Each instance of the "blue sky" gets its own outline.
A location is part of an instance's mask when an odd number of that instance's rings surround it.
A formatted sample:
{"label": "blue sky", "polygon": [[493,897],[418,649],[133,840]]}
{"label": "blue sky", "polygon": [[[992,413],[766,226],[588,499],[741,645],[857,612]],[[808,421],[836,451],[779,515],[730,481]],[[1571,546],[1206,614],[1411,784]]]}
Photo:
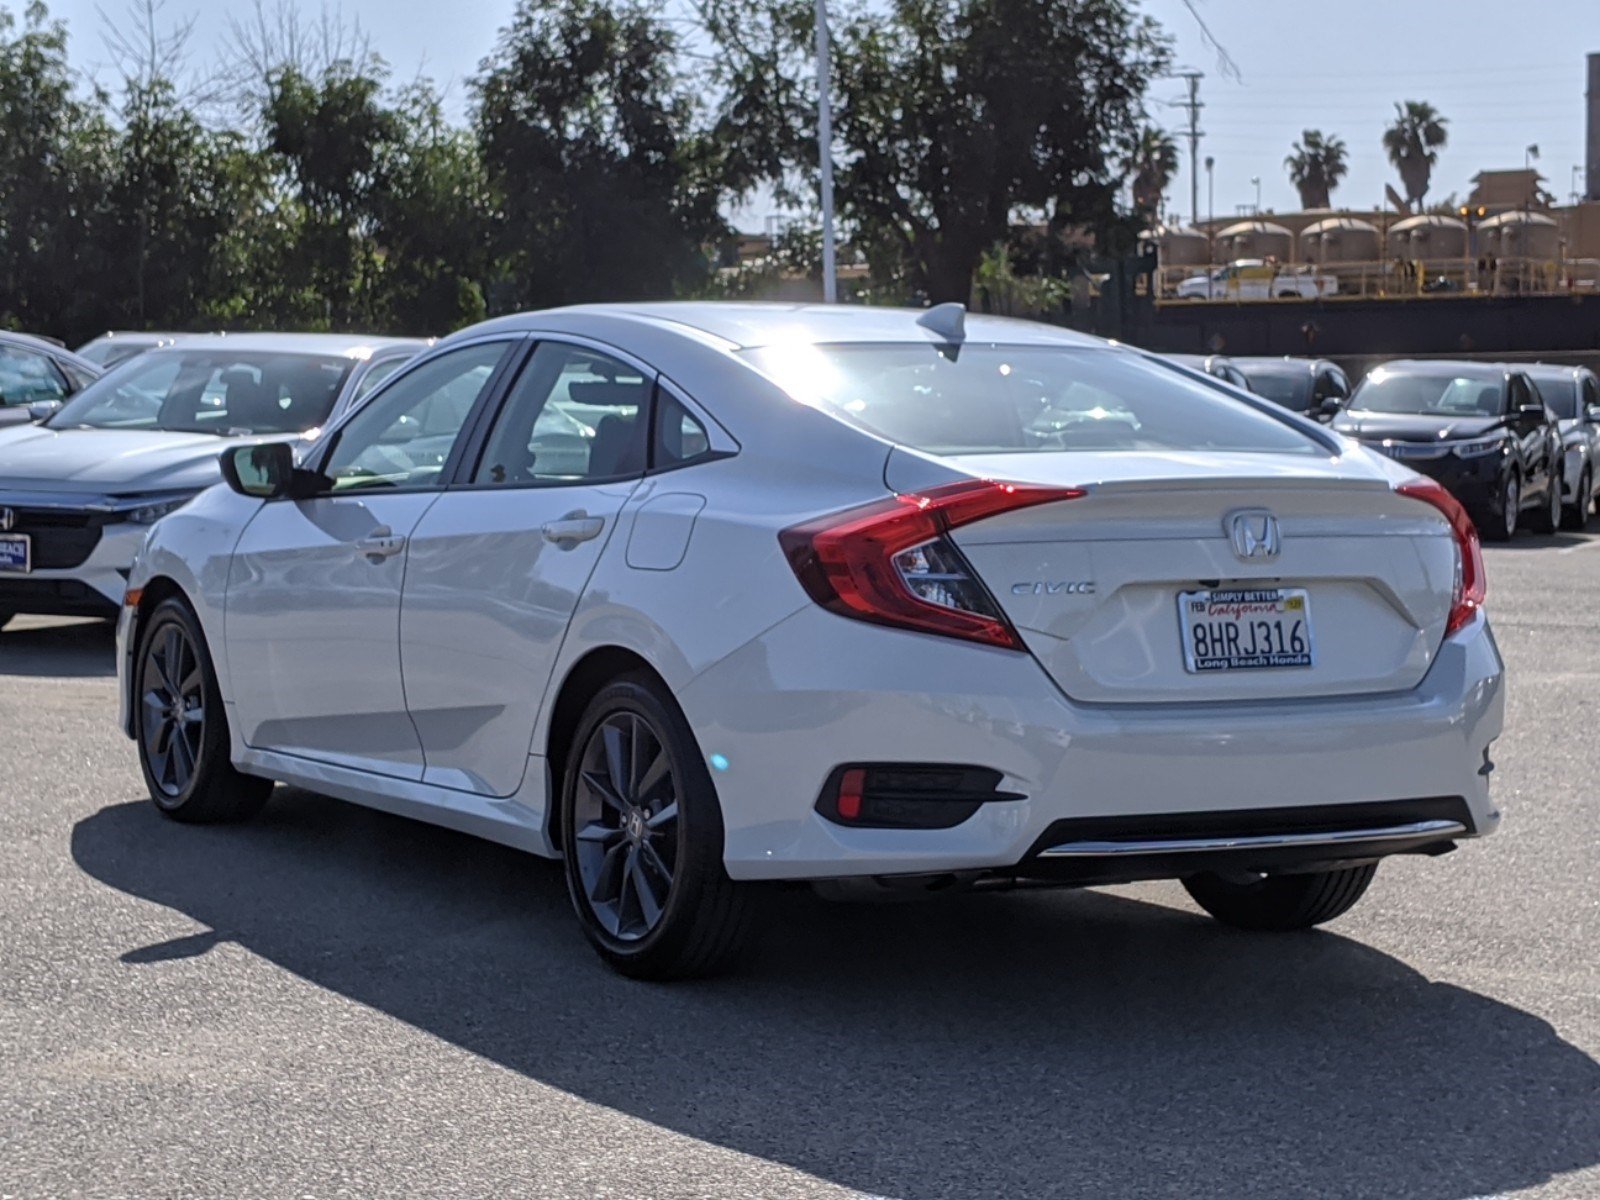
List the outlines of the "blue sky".
{"label": "blue sky", "polygon": [[[1341,136],[1350,148],[1351,173],[1334,195],[1335,205],[1376,207],[1393,176],[1378,141],[1398,99],[1428,100],[1450,119],[1450,142],[1435,171],[1430,201],[1454,192],[1464,197],[1477,170],[1523,166],[1525,146],[1537,143],[1546,186],[1564,200],[1573,187],[1572,167],[1583,162],[1585,53],[1600,50],[1600,0],[1321,0],[1194,0],[1194,7],[1240,69],[1240,80],[1227,78],[1182,0],[1144,0],[1142,7],[1177,38],[1179,64],[1204,71],[1201,157],[1215,156],[1215,212],[1222,216],[1256,200],[1252,177],[1260,176],[1263,208],[1282,210],[1299,207],[1282,165],[1291,145],[1308,126]],[[466,102],[463,81],[473,73],[512,11],[512,0],[342,0],[342,15],[360,24],[400,78],[423,73],[448,86],[457,111]],[[53,0],[51,11],[69,21],[75,62],[88,68],[108,62],[102,13],[120,16],[128,0]],[[163,19],[196,18],[193,58],[215,55],[224,42],[230,14],[248,15],[254,0],[165,0]],[[1152,93],[1152,116],[1174,132],[1184,125],[1183,111],[1163,103],[1183,95],[1181,80],[1159,83]],[[1188,217],[1188,153],[1169,199]],[[1202,171],[1199,206],[1204,217],[1208,200]]]}

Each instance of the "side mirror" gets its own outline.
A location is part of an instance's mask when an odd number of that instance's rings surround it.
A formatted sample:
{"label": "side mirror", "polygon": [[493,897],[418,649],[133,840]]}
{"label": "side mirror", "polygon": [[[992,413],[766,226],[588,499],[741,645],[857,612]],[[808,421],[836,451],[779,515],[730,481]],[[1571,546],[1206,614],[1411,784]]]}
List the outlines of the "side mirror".
{"label": "side mirror", "polygon": [[1330,420],[1340,412],[1344,403],[1344,398],[1336,395],[1330,395],[1322,399],[1316,410],[1317,415]]}
{"label": "side mirror", "polygon": [[1545,421],[1545,409],[1543,404],[1524,404],[1516,411],[1519,422],[1526,424],[1539,424]]}
{"label": "side mirror", "polygon": [[224,480],[235,491],[246,496],[268,500],[289,495],[296,471],[292,447],[283,441],[231,447],[220,454],[219,463]]}
{"label": "side mirror", "polygon": [[1589,423],[1596,424],[1600,424],[1600,405],[1589,405],[1585,411],[1585,418]]}
{"label": "side mirror", "polygon": [[31,421],[37,423],[45,421],[62,407],[62,402],[58,400],[46,400],[34,402],[28,405],[28,415]]}

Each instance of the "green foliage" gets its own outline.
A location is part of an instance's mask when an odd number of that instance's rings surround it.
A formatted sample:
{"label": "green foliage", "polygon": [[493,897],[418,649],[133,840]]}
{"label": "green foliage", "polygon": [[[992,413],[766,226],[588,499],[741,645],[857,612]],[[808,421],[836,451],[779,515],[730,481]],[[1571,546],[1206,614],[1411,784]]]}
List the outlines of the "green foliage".
{"label": "green foliage", "polygon": [[725,231],[718,214],[718,189],[705,172],[708,153],[695,131],[695,103],[689,85],[677,76],[677,37],[645,7],[629,0],[523,0],[473,86],[478,102],[476,132],[492,198],[494,244],[504,283],[499,302],[516,307],[669,296],[701,286],[709,273],[706,244]]}
{"label": "green foliage", "polygon": [[1383,132],[1382,143],[1389,160],[1397,169],[1405,189],[1407,203],[1415,207],[1422,202],[1431,180],[1431,173],[1439,152],[1448,142],[1447,120],[1431,105],[1425,102],[1407,101],[1395,104],[1396,118]]}
{"label": "green foliage", "polygon": [[[1127,217],[1115,205],[1142,126],[1144,92],[1170,61],[1170,47],[1155,25],[1122,0],[894,0],[886,9],[860,4],[838,11],[833,60],[839,213],[879,277],[898,276],[908,291],[931,301],[968,300],[978,260],[1018,220],[1042,218],[1053,228],[1088,227],[1108,241],[1127,235]],[[764,181],[784,188],[815,176],[814,89],[807,83],[812,27],[807,0],[705,0],[707,25],[719,46],[717,75],[722,91],[716,127],[731,185],[745,188]]]}
{"label": "green foliage", "polygon": [[1347,149],[1344,142],[1336,136],[1328,137],[1318,130],[1308,129],[1303,131],[1301,142],[1293,144],[1291,153],[1284,161],[1292,182],[1299,192],[1303,209],[1331,208],[1331,192],[1348,172]]}

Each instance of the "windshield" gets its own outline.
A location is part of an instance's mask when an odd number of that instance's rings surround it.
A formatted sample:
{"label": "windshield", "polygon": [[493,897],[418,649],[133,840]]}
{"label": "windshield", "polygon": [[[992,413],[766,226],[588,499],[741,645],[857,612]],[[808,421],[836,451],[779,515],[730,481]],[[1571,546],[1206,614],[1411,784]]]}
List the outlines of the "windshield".
{"label": "windshield", "polygon": [[1502,414],[1501,385],[1497,378],[1460,376],[1435,373],[1402,373],[1385,371],[1380,368],[1367,377],[1357,388],[1349,405],[1350,409],[1383,413],[1452,416],[1497,416]]}
{"label": "windshield", "polygon": [[201,350],[160,350],[144,353],[111,371],[64,406],[47,424],[55,430],[82,428],[214,433],[220,436],[251,434],[302,432],[324,423],[351,367],[350,359],[285,352],[209,349]]}
{"label": "windshield", "polygon": [[1541,397],[1556,415],[1559,420],[1574,420],[1579,416],[1577,395],[1578,389],[1576,380],[1570,376],[1554,377],[1541,375],[1533,378]]}
{"label": "windshield", "polygon": [[1181,370],[1139,355],[1108,349],[1067,347],[939,346],[920,343],[877,345],[778,345],[745,351],[748,356],[794,398],[828,408],[843,419],[893,442],[937,454],[1111,450],[1318,453],[1322,449],[1307,436]]}
{"label": "windshield", "polygon": [[1269,400],[1295,411],[1304,412],[1311,407],[1312,379],[1310,369],[1298,368],[1293,370],[1250,368],[1242,368],[1253,391]]}

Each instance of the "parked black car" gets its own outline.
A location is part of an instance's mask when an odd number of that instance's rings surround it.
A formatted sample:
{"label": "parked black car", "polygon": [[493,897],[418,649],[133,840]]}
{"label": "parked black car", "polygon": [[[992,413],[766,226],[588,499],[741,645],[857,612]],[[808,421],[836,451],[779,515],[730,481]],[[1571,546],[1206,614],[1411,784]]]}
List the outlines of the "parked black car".
{"label": "parked black car", "polygon": [[1537,364],[1528,367],[1527,372],[1558,419],[1563,439],[1564,458],[1562,488],[1565,505],[1564,522],[1569,529],[1585,528],[1594,512],[1596,495],[1600,493],[1600,379],[1588,368]]}
{"label": "parked black car", "polygon": [[23,423],[34,419],[29,407],[43,403],[59,405],[102,374],[101,367],[74,354],[52,340],[0,330],[0,426]]}
{"label": "parked black car", "polygon": [[1561,465],[1562,441],[1557,420],[1524,370],[1506,365],[1451,361],[1401,361],[1381,365],[1363,379],[1346,407],[1332,421],[1333,428],[1439,481],[1464,505],[1486,538],[1504,542],[1515,534],[1524,511],[1530,511],[1532,525],[1545,532],[1558,528],[1562,515]]}
{"label": "parked black car", "polygon": [[1248,382],[1249,389],[1285,408],[1323,421],[1330,420],[1352,393],[1349,378],[1339,366],[1327,359],[1283,357],[1242,357],[1229,360]]}

